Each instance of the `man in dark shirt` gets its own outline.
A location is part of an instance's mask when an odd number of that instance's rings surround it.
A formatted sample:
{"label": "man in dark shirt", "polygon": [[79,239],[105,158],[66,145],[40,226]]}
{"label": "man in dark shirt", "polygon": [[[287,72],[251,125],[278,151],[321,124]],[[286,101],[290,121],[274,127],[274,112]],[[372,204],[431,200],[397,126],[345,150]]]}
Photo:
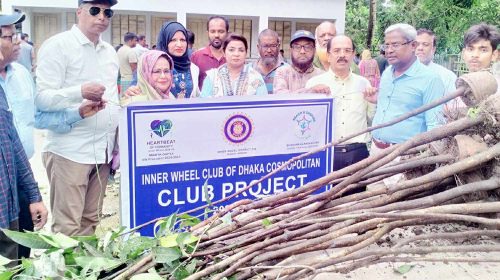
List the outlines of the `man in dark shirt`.
{"label": "man in dark shirt", "polygon": [[[43,227],[47,220],[47,211],[42,201],[42,198],[37,183],[34,178],[29,162],[13,123],[13,116],[9,109],[3,88],[0,87],[0,228],[5,229],[17,230],[18,226],[18,216],[19,210],[18,191],[24,192],[28,198],[31,217],[36,229]],[[1,231],[0,236],[0,255],[13,260],[17,258],[17,244],[8,238]]]}
{"label": "man in dark shirt", "polygon": [[191,62],[200,68],[198,83],[200,91],[202,88],[203,82],[206,76],[206,72],[211,69],[217,68],[226,62],[222,48],[222,44],[228,35],[229,27],[229,23],[227,19],[221,16],[213,16],[208,19],[207,25],[207,29],[209,41],[209,45],[194,52],[191,57]]}
{"label": "man in dark shirt", "polygon": [[375,59],[377,62],[380,72],[381,75],[385,69],[386,68],[390,65],[385,57],[385,52],[383,44],[380,48],[380,54]]}

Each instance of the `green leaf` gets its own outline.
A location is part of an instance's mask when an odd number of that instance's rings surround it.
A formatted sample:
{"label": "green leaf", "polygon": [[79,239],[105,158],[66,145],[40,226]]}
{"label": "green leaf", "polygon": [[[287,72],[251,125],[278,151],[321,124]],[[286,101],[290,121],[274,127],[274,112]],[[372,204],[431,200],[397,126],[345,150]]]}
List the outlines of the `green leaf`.
{"label": "green leaf", "polygon": [[190,276],[190,274],[184,266],[179,266],[176,271],[175,269],[174,275],[175,279],[180,280],[184,279]]}
{"label": "green leaf", "polygon": [[140,274],[134,275],[134,276],[129,279],[131,280],[163,280],[163,278],[159,275],[155,273],[142,273]]}
{"label": "green leaf", "polygon": [[79,245],[79,241],[76,240],[63,234],[58,232],[53,236],[52,237],[55,242],[59,245],[59,248],[66,249],[77,247]]}
{"label": "green leaf", "polygon": [[0,266],[4,266],[10,263],[11,261],[11,260],[7,258],[0,255]]}
{"label": "green leaf", "polygon": [[173,262],[179,259],[182,255],[179,249],[177,248],[154,247],[152,250],[153,256],[156,263],[165,263],[170,266],[172,266],[172,262]]}
{"label": "green leaf", "polygon": [[155,223],[154,228],[155,237],[158,237],[165,236],[171,233],[177,219],[177,213],[174,213],[164,219],[161,220]]}
{"label": "green leaf", "polygon": [[179,233],[177,238],[176,239],[177,245],[182,248],[185,245],[194,243],[198,241],[200,239],[188,232],[181,232],[183,233]]}
{"label": "green leaf", "polygon": [[52,248],[52,246],[41,238],[38,233],[28,232],[23,232],[13,231],[6,229],[1,229],[5,235],[17,243],[29,248],[36,249],[48,249]]}
{"label": "green leaf", "polygon": [[467,113],[468,117],[472,118],[474,118],[472,119],[477,118],[478,114],[480,113],[480,109],[476,107],[473,107],[469,108]]}
{"label": "green leaf", "polygon": [[267,218],[266,218],[262,220],[262,223],[265,228],[267,228],[271,226],[272,224],[272,222]]}
{"label": "green leaf", "polygon": [[414,266],[415,265],[410,265],[406,264],[406,265],[399,266],[398,268],[394,268],[395,271],[401,274],[404,274],[410,271]]}
{"label": "green leaf", "polygon": [[188,274],[193,274],[195,272],[197,263],[199,261],[196,259],[194,259],[186,266],[186,270],[190,273]]}
{"label": "green leaf", "polygon": [[202,221],[198,218],[187,214],[183,214],[178,217],[183,220],[182,221],[180,227],[187,227],[194,226],[200,223]]}
{"label": "green leaf", "polygon": [[14,274],[14,273],[10,271],[7,271],[0,273],[0,280],[7,280],[11,279]]}
{"label": "green leaf", "polygon": [[77,257],[75,258],[75,262],[81,267],[83,267],[82,274],[83,275],[87,274],[88,270],[90,270],[94,272],[98,272],[104,270],[109,270],[115,267],[116,267],[122,263],[121,261],[114,259],[95,257],[81,256],[83,257]]}
{"label": "green leaf", "polygon": [[157,241],[151,238],[142,236],[138,236],[130,239],[124,242],[120,254],[120,259],[136,259],[140,255],[147,249],[151,249],[157,245]]}

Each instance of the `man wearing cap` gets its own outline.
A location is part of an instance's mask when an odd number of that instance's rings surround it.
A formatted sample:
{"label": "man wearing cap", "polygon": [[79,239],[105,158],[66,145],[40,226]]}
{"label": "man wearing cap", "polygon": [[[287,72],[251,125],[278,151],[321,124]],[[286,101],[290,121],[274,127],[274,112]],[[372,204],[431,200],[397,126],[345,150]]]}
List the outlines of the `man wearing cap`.
{"label": "man wearing cap", "polygon": [[273,93],[277,94],[284,93],[329,93],[330,91],[328,87],[324,85],[316,85],[310,88],[305,87],[307,81],[311,78],[325,72],[320,69],[313,66],[313,61],[315,50],[315,38],[311,32],[303,30],[298,30],[293,35],[290,44],[292,65],[288,64],[278,68],[274,78]]}
{"label": "man wearing cap", "polygon": [[118,2],[114,0],[99,0],[91,1],[79,0],[77,12],[78,23],[68,31],[55,35],[44,42],[38,54],[36,107],[42,111],[54,111],[77,107],[87,100],[99,102],[106,107],[93,116],[86,118],[72,125],[71,130],[64,134],[48,131],[42,157],[47,173],[50,185],[51,212],[53,216],[52,232],[61,232],[67,235],[92,235],[98,223],[98,218],[102,205],[106,184],[110,169],[109,164],[113,150],[118,119],[118,97],[116,79],[119,67],[118,59],[114,48],[99,37],[108,28],[113,12],[110,8]]}
{"label": "man wearing cap", "polygon": [[[337,35],[330,40],[327,44],[327,51],[329,55],[329,70],[325,73],[312,78],[307,82],[306,87],[312,87],[319,84],[324,84],[328,86],[334,98],[334,130],[333,137],[335,141],[341,140],[347,136],[366,129],[375,112],[375,106],[364,99],[363,91],[370,86],[370,82],[366,78],[351,72],[350,66],[353,60],[355,53],[354,45],[351,38],[343,35]],[[370,135],[366,133],[349,140],[334,147],[334,170],[338,170],[355,163],[369,156],[367,144],[370,140]]]}
{"label": "man wearing cap", "polygon": [[272,94],[274,92],[273,87],[274,80],[276,73],[277,69],[287,64],[280,59],[279,53],[280,47],[279,36],[277,32],[270,29],[266,29],[261,31],[258,37],[258,42],[257,47],[259,51],[260,58],[255,62],[253,63],[252,67],[260,73],[266,85],[267,91],[268,89],[268,94]]}
{"label": "man wearing cap", "polygon": [[[11,15],[0,15],[0,228],[15,230],[19,229],[19,208],[25,208],[32,228],[33,224],[38,228],[44,227],[47,217],[47,211],[43,203],[42,198],[32,172],[25,149],[31,149],[30,153],[32,154],[33,141],[28,139],[33,137],[28,129],[21,129],[26,127],[28,122],[33,120],[33,96],[31,75],[24,67],[16,63],[12,63],[17,57],[19,53],[19,44],[15,31],[14,24],[21,22],[25,19],[25,15],[21,13],[15,13]],[[2,232],[0,236],[0,255],[13,260],[18,258],[18,245],[6,237]],[[31,109],[24,111],[27,115],[18,115],[23,106]],[[21,143],[17,129],[26,139],[25,143]],[[26,200],[26,205],[20,205],[19,199]],[[10,92],[5,92],[3,88],[8,88]]]}

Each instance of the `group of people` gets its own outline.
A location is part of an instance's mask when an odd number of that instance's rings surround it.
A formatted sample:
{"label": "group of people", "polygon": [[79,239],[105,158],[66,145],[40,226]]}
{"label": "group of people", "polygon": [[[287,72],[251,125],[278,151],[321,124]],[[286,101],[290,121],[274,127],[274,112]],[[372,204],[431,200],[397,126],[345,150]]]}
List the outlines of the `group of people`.
{"label": "group of people", "polygon": [[[329,98],[334,97],[334,140],[341,140],[372,125],[384,123],[441,97],[447,92],[454,90],[455,75],[431,61],[436,48],[436,36],[429,30],[418,30],[407,24],[394,24],[385,30],[384,44],[385,56],[389,66],[378,73],[366,53],[358,68],[354,61],[356,50],[352,39],[345,35],[337,35],[335,24],[328,21],[321,23],[314,34],[304,30],[295,31],[290,42],[291,63],[284,62],[279,53],[281,42],[277,33],[269,29],[263,30],[258,37],[259,60],[247,65],[248,43],[246,37],[230,32],[228,20],[221,16],[210,17],[207,23],[209,45],[190,54],[188,50],[189,33],[180,22],[166,22],[161,28],[155,50],[141,50],[140,55],[130,55],[136,37],[133,33],[125,35],[125,49],[117,51],[99,36],[108,28],[116,0],[78,0],[78,23],[69,30],[56,35],[44,42],[38,53],[36,90],[30,72],[14,63],[19,50],[14,25],[24,20],[24,14],[0,15],[0,119],[0,228],[19,229],[19,211],[27,213],[29,225],[39,228],[46,223],[47,213],[28,161],[33,152],[33,125],[48,130],[42,156],[50,184],[50,207],[52,215],[52,231],[72,235],[88,235],[94,233],[98,223],[116,141],[120,106],[139,101],[184,98],[254,95],[314,93]],[[403,142],[417,134],[439,126],[442,107],[438,107],[392,126],[360,135],[334,147],[334,170],[346,167],[392,145]],[[497,27],[485,24],[470,27],[464,37],[463,57],[470,71],[487,70],[497,58],[500,37]],[[17,260],[17,246],[0,232],[0,254]],[[375,79],[366,79],[355,71],[373,74]],[[119,96],[117,78],[120,71],[122,92]],[[128,64],[129,71],[122,71],[122,65]],[[367,147],[371,140],[371,152]]]}

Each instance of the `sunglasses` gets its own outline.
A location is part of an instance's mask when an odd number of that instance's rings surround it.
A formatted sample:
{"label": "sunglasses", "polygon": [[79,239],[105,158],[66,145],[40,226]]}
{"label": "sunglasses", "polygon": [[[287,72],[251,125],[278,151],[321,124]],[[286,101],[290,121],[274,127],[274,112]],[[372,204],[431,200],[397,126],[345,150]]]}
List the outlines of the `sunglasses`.
{"label": "sunglasses", "polygon": [[94,6],[93,6],[88,9],[89,14],[93,16],[97,16],[98,15],[103,11],[103,13],[106,18],[110,18],[114,15],[114,11],[108,8],[102,8]]}

